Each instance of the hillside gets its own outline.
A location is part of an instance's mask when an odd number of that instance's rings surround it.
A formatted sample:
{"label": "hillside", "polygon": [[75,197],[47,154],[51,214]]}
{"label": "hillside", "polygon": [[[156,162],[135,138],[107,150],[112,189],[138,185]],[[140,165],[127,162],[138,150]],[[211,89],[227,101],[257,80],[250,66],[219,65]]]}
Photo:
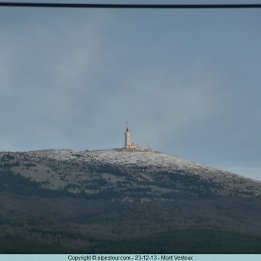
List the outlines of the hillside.
{"label": "hillside", "polygon": [[230,195],[244,197],[261,195],[261,182],[238,176],[238,175],[201,165],[175,156],[153,151],[115,149],[111,150],[76,152],[69,150],[50,150],[30,152],[14,153],[0,153],[0,169],[3,174],[7,173],[24,178],[29,181],[36,182],[40,188],[77,194],[81,194],[91,198],[101,198],[123,200],[131,200],[138,199],[142,200],[163,199],[171,199],[177,196],[191,197],[192,196],[204,196]]}
{"label": "hillside", "polygon": [[[94,151],[48,150],[25,152],[0,152],[0,253],[54,253],[75,252],[88,253],[92,252],[101,253],[120,252],[124,253],[143,252],[159,253],[163,252],[206,253],[261,253],[261,182],[236,175],[231,173],[195,163],[172,155],[145,149],[113,149]],[[163,239],[166,244],[159,244]]]}

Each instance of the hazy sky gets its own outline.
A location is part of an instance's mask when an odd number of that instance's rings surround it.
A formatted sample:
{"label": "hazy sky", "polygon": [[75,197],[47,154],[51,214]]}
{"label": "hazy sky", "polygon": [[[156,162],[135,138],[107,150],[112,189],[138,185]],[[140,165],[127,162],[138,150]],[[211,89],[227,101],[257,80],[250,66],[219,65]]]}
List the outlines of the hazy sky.
{"label": "hazy sky", "polygon": [[261,180],[261,124],[260,119],[261,105],[260,101],[261,93],[261,9],[243,10],[85,10],[0,8],[0,150],[22,151],[52,148],[69,148],[77,150],[123,147],[123,131],[128,120],[134,142],[189,159],[193,161],[229,170],[247,176]]}

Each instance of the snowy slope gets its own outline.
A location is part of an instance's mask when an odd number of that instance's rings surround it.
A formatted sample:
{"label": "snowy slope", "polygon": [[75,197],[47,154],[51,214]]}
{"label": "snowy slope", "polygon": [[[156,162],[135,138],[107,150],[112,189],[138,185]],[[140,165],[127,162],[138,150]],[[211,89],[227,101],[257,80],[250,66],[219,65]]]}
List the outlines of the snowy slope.
{"label": "snowy slope", "polygon": [[41,187],[54,190],[64,190],[74,194],[81,193],[92,195],[103,195],[109,197],[131,198],[136,197],[151,199],[152,198],[172,198],[176,195],[192,196],[199,195],[228,195],[244,197],[261,195],[261,182],[242,177],[225,171],[194,163],[188,160],[177,157],[177,156],[146,149],[133,150],[119,149],[110,149],[106,150],[86,151],[58,150],[47,150],[27,152],[0,153],[0,170],[9,165],[9,173],[18,174],[40,184]]}

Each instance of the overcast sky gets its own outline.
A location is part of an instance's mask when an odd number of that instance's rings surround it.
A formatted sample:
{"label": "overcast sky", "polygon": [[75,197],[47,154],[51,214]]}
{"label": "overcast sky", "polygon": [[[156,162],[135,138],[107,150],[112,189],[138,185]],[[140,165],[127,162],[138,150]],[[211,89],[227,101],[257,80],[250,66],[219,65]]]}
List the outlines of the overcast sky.
{"label": "overcast sky", "polygon": [[261,9],[242,10],[82,10],[0,8],[0,150],[23,151],[53,148],[69,148],[77,150],[123,147],[123,131],[128,120],[134,142],[189,159],[193,161],[233,171],[242,175],[261,180],[261,124],[260,120],[261,104],[261,36],[260,32],[261,16]]}

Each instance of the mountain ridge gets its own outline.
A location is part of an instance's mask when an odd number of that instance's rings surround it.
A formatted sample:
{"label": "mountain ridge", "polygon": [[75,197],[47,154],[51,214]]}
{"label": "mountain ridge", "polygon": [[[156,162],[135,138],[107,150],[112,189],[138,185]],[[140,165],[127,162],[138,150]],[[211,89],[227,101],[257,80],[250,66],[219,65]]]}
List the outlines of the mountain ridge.
{"label": "mountain ridge", "polygon": [[[171,253],[178,251],[189,253],[261,253],[261,222],[261,182],[242,177],[235,174],[189,161],[173,155],[146,149],[116,149],[89,151],[76,151],[68,150],[45,150],[25,152],[0,152],[0,242],[1,240],[0,253],[142,253]],[[246,245],[245,240],[250,241]]]}
{"label": "mountain ridge", "polygon": [[116,148],[114,149],[87,151],[75,151],[68,149],[54,149],[23,152],[0,152],[0,172],[8,171],[14,175],[19,175],[31,181],[38,183],[40,187],[45,189],[65,191],[75,194],[84,194],[93,196],[107,192],[121,194],[121,200],[135,199],[139,193],[141,199],[145,200],[156,199],[172,199],[177,194],[184,194],[184,192],[191,196],[200,194],[215,195],[221,196],[228,195],[244,197],[253,196],[261,197],[261,182],[219,169],[200,164],[172,155],[149,149],[120,149]]}

